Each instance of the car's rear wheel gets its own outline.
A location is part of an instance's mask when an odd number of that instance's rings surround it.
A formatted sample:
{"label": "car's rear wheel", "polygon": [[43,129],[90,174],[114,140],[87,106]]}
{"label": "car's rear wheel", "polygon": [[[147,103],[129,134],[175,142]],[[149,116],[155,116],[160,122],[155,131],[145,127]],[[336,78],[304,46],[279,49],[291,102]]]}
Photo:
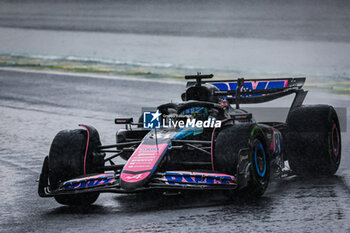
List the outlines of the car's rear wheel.
{"label": "car's rear wheel", "polygon": [[[64,130],[59,132],[55,137],[51,145],[48,159],[49,177],[50,187],[52,191],[58,188],[60,183],[84,174],[84,160],[87,141],[87,131],[79,129],[74,130]],[[86,160],[85,161],[85,171],[87,174],[101,172],[96,168],[104,164],[103,157],[100,155],[93,154],[93,152],[97,147],[101,145],[97,131],[94,133],[90,134],[89,146]],[[93,203],[97,200],[99,193],[86,193],[82,194],[77,194],[59,195],[54,197],[57,202],[64,205],[89,205]]]}
{"label": "car's rear wheel", "polygon": [[[234,192],[242,197],[257,198],[264,194],[269,182],[270,174],[270,165],[268,152],[266,148],[265,142],[262,130],[256,124],[238,124],[222,129],[217,136],[214,153],[214,166],[215,170],[230,174],[237,176],[238,182],[238,192]],[[247,182],[243,182],[245,172],[249,172],[249,177]],[[249,166],[246,171],[246,165]]]}
{"label": "car's rear wheel", "polygon": [[341,158],[341,135],[338,117],[333,107],[326,105],[316,105],[312,106],[301,106],[294,109],[289,113],[287,120],[287,135],[286,148],[287,156],[291,169],[299,175],[333,175],[337,170],[339,166]]}

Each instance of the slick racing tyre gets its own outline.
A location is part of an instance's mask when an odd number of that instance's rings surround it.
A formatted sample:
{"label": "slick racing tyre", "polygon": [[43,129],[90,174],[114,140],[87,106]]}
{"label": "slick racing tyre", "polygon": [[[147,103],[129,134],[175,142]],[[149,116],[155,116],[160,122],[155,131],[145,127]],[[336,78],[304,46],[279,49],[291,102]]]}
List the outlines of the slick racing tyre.
{"label": "slick racing tyre", "polygon": [[[215,170],[234,175],[237,177],[238,185],[239,185],[237,194],[240,196],[250,198],[258,198],[263,195],[268,186],[270,175],[270,161],[268,152],[266,148],[264,136],[262,130],[256,124],[241,124],[227,127],[220,131],[216,139],[213,162]],[[245,177],[244,176],[247,172],[249,173],[248,180],[244,181]]]}
{"label": "slick racing tyre", "polygon": [[324,105],[315,105],[313,106],[301,106],[294,109],[289,113],[287,120],[287,137],[286,150],[290,168],[296,173],[300,175],[334,175],[339,166],[341,158],[341,136],[339,122],[336,112],[332,106]]}
{"label": "slick racing tyre", "polygon": [[[57,189],[60,183],[80,176],[84,174],[84,160],[87,141],[87,131],[82,129],[77,129],[75,130],[64,130],[59,132],[55,137],[51,145],[48,160],[49,175],[50,189],[53,190]],[[91,153],[97,149],[97,147],[101,145],[97,131],[90,126],[95,132],[90,132],[90,136],[87,157],[85,163],[86,174],[91,173],[103,172],[96,169],[96,167],[100,167],[104,165],[104,159],[102,154]],[[72,194],[53,196],[58,203],[65,205],[89,205],[93,203],[97,200],[99,193],[86,193],[82,194]]]}

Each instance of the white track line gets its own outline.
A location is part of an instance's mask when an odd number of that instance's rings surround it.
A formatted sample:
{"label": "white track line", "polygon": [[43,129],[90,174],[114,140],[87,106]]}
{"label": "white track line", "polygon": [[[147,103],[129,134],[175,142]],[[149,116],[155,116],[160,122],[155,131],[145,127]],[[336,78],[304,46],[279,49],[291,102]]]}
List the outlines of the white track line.
{"label": "white track line", "polygon": [[64,76],[84,77],[91,78],[102,79],[123,80],[128,81],[147,82],[162,83],[180,85],[185,85],[184,81],[169,80],[161,79],[152,79],[140,77],[136,77],[130,76],[132,77],[127,77],[111,75],[102,74],[84,73],[78,73],[65,71],[47,70],[40,70],[20,68],[4,67],[0,67],[0,70],[14,72],[30,73],[41,74],[48,74]]}

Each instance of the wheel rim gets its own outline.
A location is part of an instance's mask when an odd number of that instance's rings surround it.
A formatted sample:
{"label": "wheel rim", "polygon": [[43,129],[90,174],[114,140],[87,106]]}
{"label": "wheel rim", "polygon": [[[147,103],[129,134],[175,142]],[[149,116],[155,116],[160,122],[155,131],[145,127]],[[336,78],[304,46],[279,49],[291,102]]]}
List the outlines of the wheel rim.
{"label": "wheel rim", "polygon": [[264,149],[261,143],[260,142],[255,145],[254,159],[255,157],[255,165],[257,172],[260,177],[264,177],[264,176],[266,172],[266,157]]}
{"label": "wheel rim", "polygon": [[333,122],[331,138],[332,146],[332,151],[334,156],[337,157],[338,157],[339,153],[339,146],[340,142],[339,137],[339,133],[336,123]]}

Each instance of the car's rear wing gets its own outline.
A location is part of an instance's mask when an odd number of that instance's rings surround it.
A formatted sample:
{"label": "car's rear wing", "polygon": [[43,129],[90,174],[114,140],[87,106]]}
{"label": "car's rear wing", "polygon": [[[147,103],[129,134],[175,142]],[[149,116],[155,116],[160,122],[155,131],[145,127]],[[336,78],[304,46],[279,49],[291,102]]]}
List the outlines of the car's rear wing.
{"label": "car's rear wing", "polygon": [[[266,102],[291,94],[295,93],[296,95],[291,108],[301,105],[307,93],[302,88],[306,78],[304,77],[299,77],[297,78],[290,78],[268,79],[243,79],[243,78],[235,80],[201,80],[201,84],[210,84],[216,86],[219,90],[214,93],[215,95],[220,96],[225,99],[231,104],[236,104],[236,107],[239,108],[239,104],[246,104],[261,103]],[[188,82],[187,87],[196,85],[196,82]],[[207,79],[213,77],[211,76],[200,75]]]}

